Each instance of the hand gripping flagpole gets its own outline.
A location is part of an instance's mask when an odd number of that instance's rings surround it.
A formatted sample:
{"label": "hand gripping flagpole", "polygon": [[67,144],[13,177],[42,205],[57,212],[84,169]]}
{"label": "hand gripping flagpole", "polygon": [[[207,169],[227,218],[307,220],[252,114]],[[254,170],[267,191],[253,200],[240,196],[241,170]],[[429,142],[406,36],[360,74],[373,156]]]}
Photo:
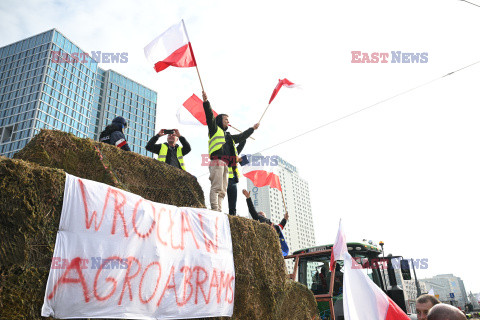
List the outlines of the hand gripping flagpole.
{"label": "hand gripping flagpole", "polygon": [[203,93],[204,91],[204,89],[200,74],[199,72],[198,65],[195,58],[192,47],[191,42],[189,39],[189,38],[185,24],[183,18],[182,20],[182,24],[184,28],[185,34],[187,38],[189,45],[190,52],[192,56],[195,63],[196,70],[198,75],[202,90]]}

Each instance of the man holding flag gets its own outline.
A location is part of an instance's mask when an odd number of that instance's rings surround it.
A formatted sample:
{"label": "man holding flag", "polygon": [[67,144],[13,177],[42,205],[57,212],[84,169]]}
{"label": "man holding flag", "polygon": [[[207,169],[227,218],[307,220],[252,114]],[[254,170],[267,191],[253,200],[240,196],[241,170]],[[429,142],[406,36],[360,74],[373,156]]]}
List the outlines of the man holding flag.
{"label": "man holding flag", "polygon": [[241,158],[238,157],[234,143],[240,143],[244,141],[259,127],[259,123],[239,134],[233,135],[227,132],[229,125],[228,115],[224,114],[220,114],[215,117],[205,92],[203,90],[203,106],[208,127],[209,145],[209,154],[210,162],[209,166],[211,186],[210,193],[210,197],[211,209],[217,211],[222,211],[222,203],[227,191],[229,170],[227,169],[230,167],[235,171]]}

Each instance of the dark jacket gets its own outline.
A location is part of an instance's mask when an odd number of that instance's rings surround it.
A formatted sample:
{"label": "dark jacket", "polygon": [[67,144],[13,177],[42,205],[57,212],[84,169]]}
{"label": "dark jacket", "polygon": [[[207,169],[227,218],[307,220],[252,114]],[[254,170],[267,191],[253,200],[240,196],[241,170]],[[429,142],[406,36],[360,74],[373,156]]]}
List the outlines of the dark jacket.
{"label": "dark jacket", "polygon": [[253,219],[258,221],[262,223],[267,223],[265,224],[273,225],[275,229],[276,231],[279,235],[280,237],[281,232],[279,231],[283,230],[287,222],[287,221],[284,217],[282,220],[279,225],[274,225],[273,224],[270,220],[258,214],[258,213],[255,208],[251,199],[252,198],[248,198],[246,199],[249,210],[249,211]]}
{"label": "dark jacket", "polygon": [[239,143],[238,142],[237,151],[239,155],[243,150],[244,146],[245,148],[246,140],[243,141]]}
{"label": "dark jacket", "polygon": [[[173,147],[169,147],[168,143],[164,143],[168,148],[166,158],[166,163],[181,169],[181,168],[176,155],[176,151],[179,145],[177,144]],[[160,137],[159,135],[156,135],[150,139],[146,146],[146,150],[156,154],[159,154],[162,144],[156,144],[156,143]],[[191,150],[190,144],[187,141],[182,135],[179,140],[182,145],[182,152],[183,156],[187,155]]]}
{"label": "dark jacket", "polygon": [[116,146],[126,151],[131,151],[123,133],[120,126],[115,123],[112,123],[106,127],[104,131],[101,132],[100,136],[99,141],[102,142]]}
{"label": "dark jacket", "polygon": [[235,153],[233,147],[233,143],[232,138],[236,143],[240,143],[246,140],[254,131],[253,127],[250,128],[239,134],[233,135],[227,132],[228,128],[223,128],[222,121],[223,114],[220,114],[216,117],[214,117],[209,101],[205,101],[203,104],[204,109],[209,132],[209,139],[216,133],[218,127],[224,130],[226,143],[218,150],[214,152],[210,156],[210,160],[215,160],[220,159],[227,163],[230,167],[236,165]]}

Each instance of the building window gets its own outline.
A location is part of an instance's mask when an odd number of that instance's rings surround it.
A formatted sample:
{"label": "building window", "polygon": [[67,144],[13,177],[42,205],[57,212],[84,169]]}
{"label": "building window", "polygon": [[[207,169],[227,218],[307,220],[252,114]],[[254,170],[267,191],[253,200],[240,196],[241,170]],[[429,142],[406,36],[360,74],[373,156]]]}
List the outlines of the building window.
{"label": "building window", "polygon": [[13,124],[12,126],[5,127],[3,131],[3,135],[1,141],[3,143],[10,141],[12,138],[14,128]]}

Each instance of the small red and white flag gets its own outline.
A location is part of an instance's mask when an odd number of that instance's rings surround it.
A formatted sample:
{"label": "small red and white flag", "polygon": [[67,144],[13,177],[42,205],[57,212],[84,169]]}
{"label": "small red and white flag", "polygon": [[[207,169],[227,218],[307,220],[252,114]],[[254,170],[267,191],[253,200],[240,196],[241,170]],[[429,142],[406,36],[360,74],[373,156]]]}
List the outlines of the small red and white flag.
{"label": "small red and white flag", "polygon": [[146,58],[154,65],[154,69],[158,72],[162,71],[170,66],[186,68],[187,67],[192,67],[197,66],[191,45],[191,44],[188,38],[183,20],[180,21],[180,22],[172,26],[156,38],[145,47],[144,50]]}
{"label": "small red and white flag", "polygon": [[[189,125],[207,125],[206,120],[205,113],[203,107],[203,101],[199,97],[194,94],[183,103],[183,107],[178,107],[176,115],[179,123]],[[212,110],[215,117],[218,115],[214,110]]]}
{"label": "small red and white flag", "polygon": [[332,249],[330,265],[330,271],[333,271],[334,265],[334,261],[341,260],[343,260],[343,255],[348,252],[346,238],[344,233],[341,219],[340,218],[339,224],[339,228],[338,230],[336,239]]}
{"label": "small red and white flag", "polygon": [[288,80],[289,79],[283,78],[285,79],[279,79],[279,81],[273,92],[269,101],[269,105],[272,102],[280,90],[282,86],[284,86],[288,88],[294,88],[299,86],[295,84]]}
{"label": "small red and white flag", "polygon": [[242,172],[245,177],[251,180],[253,184],[257,187],[270,186],[271,188],[275,188],[282,192],[279,176],[277,172],[277,166],[265,165],[254,165],[251,163],[243,166]]}
{"label": "small red and white flag", "polygon": [[397,304],[386,295],[361,269],[363,268],[354,261],[348,252],[344,254],[343,300],[344,316],[346,320],[408,320],[410,319]]}

